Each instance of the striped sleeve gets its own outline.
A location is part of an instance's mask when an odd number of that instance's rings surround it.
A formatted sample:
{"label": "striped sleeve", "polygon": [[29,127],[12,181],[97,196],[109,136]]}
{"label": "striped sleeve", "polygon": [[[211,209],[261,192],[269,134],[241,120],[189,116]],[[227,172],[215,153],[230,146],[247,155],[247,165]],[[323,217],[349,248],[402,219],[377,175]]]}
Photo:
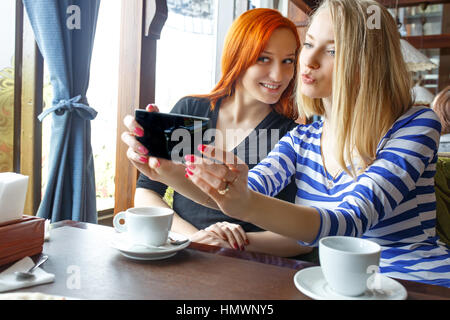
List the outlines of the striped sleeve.
{"label": "striped sleeve", "polygon": [[248,176],[248,187],[253,190],[272,197],[277,195],[285,186],[291,182],[291,178],[295,173],[296,154],[293,143],[291,132],[297,129],[293,129],[292,131],[287,133],[275,146],[273,150],[267,155],[267,157],[249,171]]}
{"label": "striped sleeve", "polygon": [[[344,196],[341,202],[334,209],[316,208],[320,214],[322,223],[316,239],[312,243],[298,242],[304,245],[312,246],[316,245],[319,239],[326,236],[340,235],[360,237],[369,229],[383,219],[391,218],[396,207],[415,192],[417,182],[431,162],[435,160],[439,140],[441,125],[435,113],[428,107],[411,114],[406,114],[397,121],[386,135],[380,142],[377,150],[376,159],[356,180]],[[398,230],[398,238],[405,238],[411,230]]]}

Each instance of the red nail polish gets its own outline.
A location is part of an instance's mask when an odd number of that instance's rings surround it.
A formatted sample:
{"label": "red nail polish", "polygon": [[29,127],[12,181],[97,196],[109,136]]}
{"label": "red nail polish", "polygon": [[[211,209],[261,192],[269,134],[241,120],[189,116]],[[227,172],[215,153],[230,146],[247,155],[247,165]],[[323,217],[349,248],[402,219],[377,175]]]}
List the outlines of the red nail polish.
{"label": "red nail polish", "polygon": [[145,134],[144,133],[143,129],[142,129],[138,127],[137,126],[134,130],[134,132],[137,136],[141,137]]}
{"label": "red nail polish", "polygon": [[185,178],[189,179],[189,178],[188,174],[185,174]]}
{"label": "red nail polish", "polygon": [[193,174],[192,170],[191,172],[187,167],[185,170],[187,173],[188,174],[192,176]]}
{"label": "red nail polish", "polygon": [[147,154],[148,152],[148,151],[145,147],[141,146],[139,146],[138,149],[141,154]]}
{"label": "red nail polish", "polygon": [[147,163],[148,159],[145,157],[141,156],[140,159],[141,162],[146,163]]}
{"label": "red nail polish", "polygon": [[155,108],[154,104],[148,104],[146,108],[146,110],[150,112],[150,111],[154,111],[155,109]]}
{"label": "red nail polish", "polygon": [[197,149],[202,152],[204,152],[206,150],[207,146],[202,144],[200,145],[199,145]]}
{"label": "red nail polish", "polygon": [[195,160],[195,159],[194,155],[186,155],[185,158],[186,161],[190,162],[194,162]]}
{"label": "red nail polish", "polygon": [[235,242],[234,245],[233,245],[235,249],[238,249],[238,246]]}

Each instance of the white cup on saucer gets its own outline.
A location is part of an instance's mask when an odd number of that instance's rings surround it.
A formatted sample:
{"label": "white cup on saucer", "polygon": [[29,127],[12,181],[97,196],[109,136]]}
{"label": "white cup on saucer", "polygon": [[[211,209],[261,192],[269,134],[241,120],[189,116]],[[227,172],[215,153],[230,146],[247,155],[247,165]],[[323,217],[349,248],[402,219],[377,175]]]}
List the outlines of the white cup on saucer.
{"label": "white cup on saucer", "polygon": [[331,289],[340,294],[347,296],[358,296],[364,293],[367,288],[367,280],[373,273],[374,268],[378,268],[380,259],[381,247],[376,243],[370,240],[352,237],[339,236],[323,237],[319,242],[319,257],[320,263],[324,277]]}
{"label": "white cup on saucer", "polygon": [[173,209],[161,207],[138,207],[136,208],[130,208],[123,212],[116,214],[113,220],[113,225],[116,231],[121,232],[119,233],[125,232],[129,241],[133,244],[139,245],[160,246],[164,245],[167,242],[170,229],[171,229],[174,212]]}

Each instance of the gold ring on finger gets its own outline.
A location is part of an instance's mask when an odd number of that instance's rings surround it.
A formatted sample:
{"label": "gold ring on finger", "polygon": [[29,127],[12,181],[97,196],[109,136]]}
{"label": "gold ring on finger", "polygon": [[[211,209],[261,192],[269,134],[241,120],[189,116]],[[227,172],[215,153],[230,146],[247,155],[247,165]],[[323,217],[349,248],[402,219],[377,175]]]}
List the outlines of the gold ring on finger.
{"label": "gold ring on finger", "polygon": [[229,191],[229,182],[226,182],[225,187],[225,188],[221,190],[219,188],[217,191],[219,194],[224,195]]}

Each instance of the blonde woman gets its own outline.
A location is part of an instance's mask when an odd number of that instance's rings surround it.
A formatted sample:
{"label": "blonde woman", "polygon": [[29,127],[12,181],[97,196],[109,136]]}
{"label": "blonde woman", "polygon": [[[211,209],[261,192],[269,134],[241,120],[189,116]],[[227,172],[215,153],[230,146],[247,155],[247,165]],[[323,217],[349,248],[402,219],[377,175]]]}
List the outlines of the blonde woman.
{"label": "blonde woman", "polygon": [[[174,188],[201,203],[218,208],[231,217],[250,222],[263,228],[294,239],[304,246],[317,246],[319,239],[326,236],[339,235],[368,238],[382,245],[381,272],[394,277],[450,287],[450,252],[448,248],[437,243],[435,235],[435,209],[434,176],[441,125],[435,113],[427,107],[414,106],[410,93],[410,78],[400,50],[399,35],[394,21],[387,10],[376,2],[368,0],[325,0],[312,17],[299,59],[298,103],[301,115],[322,115],[323,120],[306,125],[300,125],[283,137],[265,159],[251,170],[237,158],[213,146],[199,146],[204,158],[194,157],[185,170],[197,188],[186,189],[183,184],[172,181]],[[295,204],[271,198],[283,189],[293,175],[298,187]],[[370,23],[374,9],[379,15],[378,29]],[[208,158],[220,160],[222,164],[211,163]]]}

